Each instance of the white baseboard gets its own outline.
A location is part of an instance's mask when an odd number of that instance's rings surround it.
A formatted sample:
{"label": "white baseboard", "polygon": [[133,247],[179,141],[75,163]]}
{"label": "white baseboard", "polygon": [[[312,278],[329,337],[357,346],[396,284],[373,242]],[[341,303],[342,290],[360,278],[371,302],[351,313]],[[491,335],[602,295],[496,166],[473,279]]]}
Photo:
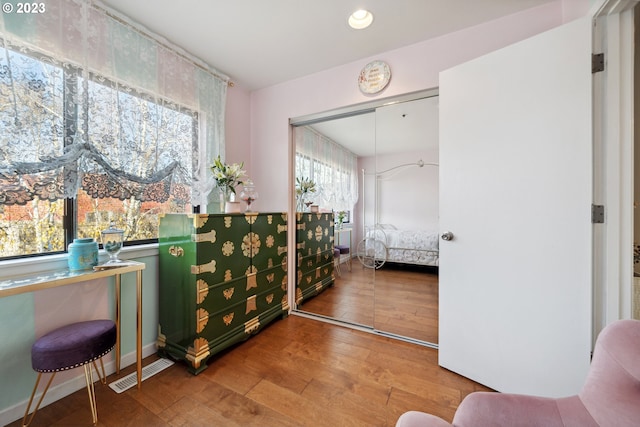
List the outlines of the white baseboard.
{"label": "white baseboard", "polygon": [[[84,370],[78,368],[79,375],[69,380],[50,388],[47,393],[41,405],[41,408],[59,400],[81,389],[86,388],[86,384],[84,376]],[[29,399],[31,390],[25,400],[13,406],[4,409],[0,411],[0,425],[4,426],[19,419],[23,418]],[[121,357],[121,369],[136,363],[136,353],[132,352]],[[155,342],[142,347],[142,357],[144,358],[154,354],[158,351]],[[104,364],[107,376],[115,373],[115,359]],[[32,410],[40,397],[41,391],[33,397]],[[43,378],[43,381],[48,380],[48,376]],[[97,380],[97,376],[94,376],[94,380]],[[41,384],[40,391],[44,387]]]}

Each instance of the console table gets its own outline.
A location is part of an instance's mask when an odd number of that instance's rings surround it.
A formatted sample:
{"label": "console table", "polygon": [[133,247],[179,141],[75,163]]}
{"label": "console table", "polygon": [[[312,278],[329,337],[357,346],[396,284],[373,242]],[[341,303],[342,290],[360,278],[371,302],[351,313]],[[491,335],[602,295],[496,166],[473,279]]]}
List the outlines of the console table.
{"label": "console table", "polygon": [[142,374],[142,270],[146,268],[144,263],[132,261],[123,261],[123,266],[99,269],[95,270],[71,271],[67,269],[43,272],[42,273],[14,276],[0,280],[0,297],[4,297],[88,281],[108,277],[115,276],[116,322],[117,333],[116,342],[116,373],[120,373],[121,345],[121,297],[120,293],[121,285],[121,275],[130,272],[136,272],[136,284],[137,290],[136,294],[137,304],[136,335],[137,379],[137,385],[140,389]]}

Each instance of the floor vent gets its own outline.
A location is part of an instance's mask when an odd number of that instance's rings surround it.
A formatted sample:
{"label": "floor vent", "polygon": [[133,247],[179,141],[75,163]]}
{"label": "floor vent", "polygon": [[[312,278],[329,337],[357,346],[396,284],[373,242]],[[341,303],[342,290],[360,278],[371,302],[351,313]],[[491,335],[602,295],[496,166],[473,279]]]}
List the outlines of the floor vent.
{"label": "floor vent", "polygon": [[[142,381],[143,381],[158,373],[174,364],[174,362],[168,359],[161,358],[147,365],[142,368]],[[137,385],[137,373],[134,372],[109,384],[109,387],[117,393],[121,393],[132,387]]]}

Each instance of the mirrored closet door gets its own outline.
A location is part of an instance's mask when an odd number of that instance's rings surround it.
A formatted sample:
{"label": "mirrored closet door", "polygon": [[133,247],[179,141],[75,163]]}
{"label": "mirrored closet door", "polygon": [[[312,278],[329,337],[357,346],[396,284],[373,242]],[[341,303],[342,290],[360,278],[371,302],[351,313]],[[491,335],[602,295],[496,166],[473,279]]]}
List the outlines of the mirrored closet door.
{"label": "mirrored closet door", "polygon": [[[304,238],[297,240],[297,254],[304,253],[304,258],[298,256],[296,282],[305,292],[296,292],[297,310],[367,328],[374,328],[374,285],[375,269],[363,268],[356,256],[357,243],[362,239],[363,212],[362,205],[362,167],[360,163],[363,158],[375,159],[375,108],[337,116],[321,117],[308,124],[294,127],[293,132],[296,153],[295,164],[297,233]],[[321,211],[333,212],[333,243],[342,249],[342,254],[338,253],[333,272],[334,282],[328,289],[316,284],[316,291],[307,290],[307,284],[299,285],[300,281],[308,280],[306,271],[309,263],[315,263],[314,259],[307,259],[312,254],[306,246],[310,239],[304,239],[309,224],[300,224],[300,211],[309,212],[305,205],[310,201]],[[369,215],[373,214],[374,199],[367,201]],[[304,192],[310,181],[314,184],[314,191]],[[318,293],[310,299],[307,293]],[[312,280],[317,283],[320,278],[314,276]]]}
{"label": "mirrored closet door", "polygon": [[374,224],[365,223],[366,237],[374,236],[379,257],[376,267],[374,301],[374,328],[380,331],[431,343],[438,342],[438,200],[438,97],[430,97],[412,101],[383,106],[376,109],[376,134],[375,175],[364,178],[365,186],[371,184],[375,189]]}
{"label": "mirrored closet door", "polygon": [[[332,232],[335,245],[343,249],[334,271],[335,282],[331,286],[318,285],[316,295],[300,298],[295,310],[316,316],[371,329],[378,332],[427,343],[437,344],[438,294],[437,266],[438,260],[438,138],[437,93],[431,92],[378,105],[324,113],[292,120],[296,157],[294,166],[298,193],[297,210],[309,211],[312,205],[322,212],[334,212],[336,220]],[[316,187],[301,197],[301,191],[309,181]]]}

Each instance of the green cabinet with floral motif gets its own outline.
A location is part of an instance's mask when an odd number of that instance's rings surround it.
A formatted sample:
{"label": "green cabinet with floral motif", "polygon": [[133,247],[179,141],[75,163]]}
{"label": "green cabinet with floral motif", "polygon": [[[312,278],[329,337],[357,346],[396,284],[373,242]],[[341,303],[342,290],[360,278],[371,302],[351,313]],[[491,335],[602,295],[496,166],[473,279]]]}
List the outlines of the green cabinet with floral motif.
{"label": "green cabinet with floral motif", "polygon": [[288,314],[287,285],[287,213],[245,213],[241,214],[168,214],[161,217],[159,231],[159,329],[157,344],[160,355],[186,361],[192,373],[196,374],[207,368],[206,359],[222,350],[249,337],[271,321]]}
{"label": "green cabinet with floral motif", "polygon": [[318,294],[334,283],[334,256],[333,252],[334,242],[334,226],[333,213],[304,213],[298,212],[296,220],[296,303],[301,304],[306,300]]}

